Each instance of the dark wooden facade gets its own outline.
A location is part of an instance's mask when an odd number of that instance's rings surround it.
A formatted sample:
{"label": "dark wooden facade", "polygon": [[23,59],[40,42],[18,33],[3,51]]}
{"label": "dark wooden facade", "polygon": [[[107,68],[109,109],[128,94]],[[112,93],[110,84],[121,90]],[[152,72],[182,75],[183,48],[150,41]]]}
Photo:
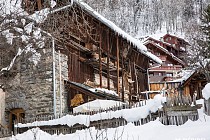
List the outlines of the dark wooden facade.
{"label": "dark wooden facade", "polygon": [[183,89],[183,94],[188,95],[189,95],[193,98],[194,96],[198,99],[204,98],[202,96],[202,90],[205,86],[207,82],[205,78],[205,75],[203,74],[202,73],[200,70],[195,71],[186,81],[183,81],[185,82],[181,85],[182,91]]}
{"label": "dark wooden facade", "polygon": [[[142,91],[148,90],[147,71],[151,58],[141,53],[135,44],[124,37],[112,28],[108,26],[108,23],[99,19],[90,11],[76,2],[68,8],[63,10],[59,10],[51,15],[47,20],[44,25],[45,28],[56,37],[57,50],[60,49],[62,53],[68,55],[68,73],[70,82],[75,82],[81,86],[83,85],[94,88],[98,87],[116,91],[122,101],[126,100],[133,101],[138,101],[139,93]],[[76,95],[80,94],[83,98],[80,103],[86,102],[95,98],[101,98],[98,96],[92,97],[84,92],[84,91],[67,84],[69,101],[70,102],[74,99]]]}

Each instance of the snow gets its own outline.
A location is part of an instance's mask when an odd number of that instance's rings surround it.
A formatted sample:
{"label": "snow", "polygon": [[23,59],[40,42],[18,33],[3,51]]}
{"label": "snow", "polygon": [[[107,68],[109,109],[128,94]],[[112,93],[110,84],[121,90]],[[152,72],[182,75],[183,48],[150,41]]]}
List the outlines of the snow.
{"label": "snow", "polygon": [[122,118],[123,118],[128,122],[132,122],[140,120],[142,118],[146,118],[149,114],[151,112],[155,112],[159,109],[162,108],[162,103],[166,102],[166,98],[161,96],[162,95],[157,95],[153,98],[155,99],[150,99],[146,101],[146,105],[139,107],[129,109],[125,109],[114,111],[110,111],[99,113],[92,115],[79,115],[75,116],[71,115],[67,115],[58,119],[56,119],[48,121],[37,121],[32,123],[24,124],[19,123],[14,127],[22,127],[37,126],[56,125],[60,125],[58,124],[72,126],[78,123],[81,124],[85,124],[83,125],[89,126],[90,122],[93,121],[97,121],[103,119]]}
{"label": "snow", "polygon": [[25,51],[26,53],[31,52],[32,54],[30,58],[29,57],[29,61],[33,62],[36,66],[37,65],[41,58],[41,54],[37,52],[35,48],[33,48],[32,44],[28,44],[25,48]]}
{"label": "snow", "polygon": [[194,69],[190,70],[182,70],[175,76],[180,78],[177,79],[170,82],[179,82],[183,83],[185,81],[189,78],[191,78],[189,77],[195,73],[195,70]]}
{"label": "snow", "polygon": [[[203,108],[199,109],[198,110],[199,116],[199,120],[192,122],[194,121],[189,120],[183,125],[179,126],[171,125],[166,126],[160,123],[158,119],[154,121],[152,121],[146,124],[138,126],[134,126],[134,124],[130,123],[124,126],[122,126],[115,128],[110,128],[106,129],[98,130],[93,127],[92,127],[88,129],[79,130],[72,134],[68,134],[64,135],[63,134],[57,135],[56,134],[52,135],[48,134],[49,133],[44,132],[38,128],[34,128],[22,134],[19,134],[15,136],[12,136],[11,140],[32,140],[35,138],[34,137],[40,140],[47,140],[45,139],[58,140],[97,140],[97,138],[101,140],[103,139],[110,140],[116,139],[125,140],[180,140],[210,140],[210,132],[209,134],[210,126],[210,116],[206,116],[203,112]],[[199,103],[203,103],[203,100],[200,100]]]}
{"label": "snow", "polygon": [[114,95],[115,96],[119,96],[115,91],[106,89],[104,88],[90,88],[89,90],[93,92],[101,92],[107,94]]}
{"label": "snow", "polygon": [[43,9],[39,11],[37,11],[33,14],[28,16],[28,18],[33,20],[37,23],[43,23],[47,17],[50,12],[50,9],[48,8],[44,8],[46,9]]}
{"label": "snow", "polygon": [[21,7],[22,0],[1,0],[0,3],[1,7],[0,12],[1,16],[5,16],[11,14],[13,14],[13,16],[18,15],[16,14],[21,15],[27,15],[27,14]]}
{"label": "snow", "polygon": [[96,100],[83,104],[74,108],[73,107],[73,112],[75,113],[82,112],[97,111],[99,111],[101,109],[106,109],[117,106],[118,107],[123,106],[121,105],[126,104],[124,103],[119,101],[109,100],[104,100],[96,99]]}
{"label": "snow", "polygon": [[204,97],[207,101],[210,97],[210,83],[207,83],[202,91],[203,98]]}
{"label": "snow", "polygon": [[18,56],[20,56],[22,53],[24,51],[19,48],[17,53],[15,57],[11,60],[10,65],[4,68],[2,68],[0,72],[5,71],[9,71],[12,67],[14,64],[14,63]]}
{"label": "snow", "polygon": [[31,33],[33,29],[32,28],[34,24],[32,21],[31,23],[27,24],[24,28],[24,32],[25,30],[27,34],[30,34]]}
{"label": "snow", "polygon": [[50,1],[51,7],[52,8],[54,8],[56,6],[56,2],[53,0]]}
{"label": "snow", "polygon": [[1,32],[3,36],[4,35],[6,37],[7,41],[8,44],[12,44],[13,42],[14,37],[15,38],[14,34],[9,32],[9,29]]}

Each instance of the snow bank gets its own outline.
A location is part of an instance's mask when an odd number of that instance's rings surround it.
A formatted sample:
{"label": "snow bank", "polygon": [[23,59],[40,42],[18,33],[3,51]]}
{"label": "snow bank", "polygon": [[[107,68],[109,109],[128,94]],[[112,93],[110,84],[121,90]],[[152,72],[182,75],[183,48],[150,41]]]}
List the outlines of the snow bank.
{"label": "snow bank", "polygon": [[111,111],[99,113],[92,115],[79,115],[75,116],[71,115],[67,115],[58,119],[56,119],[48,121],[37,121],[32,123],[24,124],[19,123],[14,127],[26,127],[37,126],[56,125],[60,125],[58,124],[72,126],[78,123],[79,124],[83,124],[87,126],[89,126],[90,122],[92,121],[96,121],[104,119],[120,118],[124,118],[127,122],[132,122],[140,120],[142,118],[146,118],[149,114],[151,112],[155,112],[160,108],[162,107],[162,103],[166,102],[166,98],[158,94],[152,99],[147,100],[146,105],[141,107],[134,108],[128,109],[124,109],[115,111]]}
{"label": "snow bank", "polygon": [[15,135],[17,136],[12,136],[11,140],[36,140],[34,139],[41,140],[48,140],[52,139],[52,136],[49,134],[43,131],[38,128],[34,128],[34,129],[29,130],[21,134]]}
{"label": "snow bank", "polygon": [[210,83],[207,83],[202,91],[203,98],[204,97],[207,101],[210,97]]}

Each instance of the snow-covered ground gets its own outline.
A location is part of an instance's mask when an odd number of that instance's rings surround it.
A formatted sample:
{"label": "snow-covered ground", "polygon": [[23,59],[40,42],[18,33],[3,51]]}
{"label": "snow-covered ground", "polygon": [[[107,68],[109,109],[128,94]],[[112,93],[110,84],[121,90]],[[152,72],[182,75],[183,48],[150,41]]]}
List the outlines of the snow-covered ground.
{"label": "snow-covered ground", "polygon": [[[144,125],[139,126],[135,126],[131,123],[128,124],[124,126],[121,126],[117,128],[110,128],[106,130],[97,130],[93,127],[89,129],[81,130],[74,132],[76,133],[64,135],[63,134],[59,135],[51,135],[45,132],[44,132],[38,128],[31,129],[24,133],[12,137],[11,140],[32,140],[36,139],[41,140],[105,140],[103,139],[110,140],[116,140],[114,139],[123,140],[210,140],[210,116],[206,116],[203,112],[203,108],[202,108],[198,110],[199,114],[199,120],[198,120],[194,122],[190,120],[185,123],[184,125],[178,126],[166,126],[160,123],[158,119],[154,121],[152,121]],[[204,102],[201,100],[196,103],[200,103]]]}

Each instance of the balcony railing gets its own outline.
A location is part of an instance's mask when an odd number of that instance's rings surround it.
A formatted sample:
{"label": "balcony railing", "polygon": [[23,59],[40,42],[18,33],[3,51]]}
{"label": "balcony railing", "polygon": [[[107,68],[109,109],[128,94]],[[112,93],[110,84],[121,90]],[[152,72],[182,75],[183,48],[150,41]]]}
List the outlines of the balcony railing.
{"label": "balcony railing", "polygon": [[173,70],[177,71],[182,69],[182,66],[181,65],[177,65],[171,66],[164,65],[156,68],[153,68],[149,71],[153,71],[158,70],[158,71],[163,70]]}

